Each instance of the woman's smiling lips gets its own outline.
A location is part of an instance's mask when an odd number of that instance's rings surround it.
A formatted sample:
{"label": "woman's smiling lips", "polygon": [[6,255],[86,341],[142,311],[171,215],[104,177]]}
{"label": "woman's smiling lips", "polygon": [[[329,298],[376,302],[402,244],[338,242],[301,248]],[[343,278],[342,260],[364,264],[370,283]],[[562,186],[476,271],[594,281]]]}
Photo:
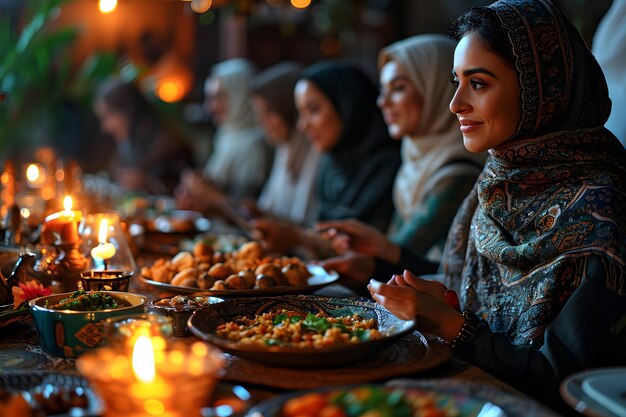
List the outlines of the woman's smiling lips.
{"label": "woman's smiling lips", "polygon": [[473,132],[481,127],[483,123],[481,122],[471,120],[467,119],[459,119],[460,125],[460,131],[465,134],[465,133],[469,133]]}

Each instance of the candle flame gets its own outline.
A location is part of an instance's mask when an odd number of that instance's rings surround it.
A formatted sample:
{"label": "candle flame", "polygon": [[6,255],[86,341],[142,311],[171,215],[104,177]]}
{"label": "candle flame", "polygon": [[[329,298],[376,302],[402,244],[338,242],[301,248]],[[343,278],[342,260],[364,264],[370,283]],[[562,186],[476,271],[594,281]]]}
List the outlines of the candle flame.
{"label": "candle flame", "polygon": [[155,378],[155,371],[154,348],[151,340],[148,336],[140,335],[137,339],[133,348],[132,361],[132,365],[133,371],[137,379],[145,383],[153,382]]}
{"label": "candle flame", "polygon": [[102,219],[99,227],[98,238],[98,242],[102,244],[106,243],[107,234],[108,228],[108,220],[106,219]]}
{"label": "candle flame", "polygon": [[72,200],[71,196],[67,195],[66,195],[64,199],[63,204],[65,211],[70,212],[72,208]]}

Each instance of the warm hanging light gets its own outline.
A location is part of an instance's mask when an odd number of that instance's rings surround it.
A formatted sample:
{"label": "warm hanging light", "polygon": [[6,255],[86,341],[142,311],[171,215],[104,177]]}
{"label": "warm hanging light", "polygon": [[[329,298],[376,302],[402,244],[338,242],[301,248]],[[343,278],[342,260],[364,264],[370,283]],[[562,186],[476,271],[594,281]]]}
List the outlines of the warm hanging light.
{"label": "warm hanging light", "polygon": [[291,0],[291,3],[293,7],[301,9],[307,8],[311,3],[311,0]]}
{"label": "warm hanging light", "polygon": [[179,82],[175,80],[164,80],[157,85],[156,92],[159,98],[165,102],[171,103],[178,101],[182,98],[184,94],[184,90]]}
{"label": "warm hanging light", "polygon": [[191,3],[191,9],[197,13],[203,13],[207,11],[211,8],[212,4],[212,0],[192,0]]}
{"label": "warm hanging light", "polygon": [[101,12],[106,14],[112,12],[117,6],[117,0],[99,0],[99,9]]}

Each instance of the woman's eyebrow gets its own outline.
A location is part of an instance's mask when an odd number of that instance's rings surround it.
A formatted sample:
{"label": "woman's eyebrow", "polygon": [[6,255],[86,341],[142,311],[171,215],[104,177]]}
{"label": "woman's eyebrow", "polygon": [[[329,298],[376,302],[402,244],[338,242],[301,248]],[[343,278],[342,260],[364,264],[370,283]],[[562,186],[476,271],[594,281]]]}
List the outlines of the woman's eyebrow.
{"label": "woman's eyebrow", "polygon": [[[497,79],[498,77],[492,72],[486,69],[481,67],[477,67],[477,68],[468,69],[463,71],[462,74],[465,76],[470,76],[476,74],[481,74],[479,73],[485,74]],[[456,75],[455,71],[452,73]]]}

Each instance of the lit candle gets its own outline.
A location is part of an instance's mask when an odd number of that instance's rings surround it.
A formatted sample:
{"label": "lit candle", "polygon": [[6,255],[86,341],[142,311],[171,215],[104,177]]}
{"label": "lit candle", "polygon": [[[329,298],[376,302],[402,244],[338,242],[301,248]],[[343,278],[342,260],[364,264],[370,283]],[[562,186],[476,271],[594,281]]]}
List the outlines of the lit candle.
{"label": "lit candle", "polygon": [[166,405],[163,400],[171,396],[171,389],[169,385],[165,383],[161,377],[156,374],[154,345],[151,338],[145,335],[140,335],[137,339],[133,348],[132,359],[132,368],[136,381],[131,387],[131,395],[143,402],[144,411],[149,415],[154,415],[159,416],[164,414],[166,410]]}
{"label": "lit candle", "polygon": [[89,352],[79,357],[76,364],[79,372],[87,377],[104,402],[104,417],[201,417],[201,408],[205,405],[215,386],[220,371],[224,363],[224,357],[218,349],[198,341],[191,343],[182,342],[168,345],[162,337],[151,337],[145,329],[139,329],[131,346],[133,351],[121,350],[106,347]]}
{"label": "lit candle", "polygon": [[82,217],[82,211],[72,210],[72,199],[68,194],[63,201],[64,210],[50,215],[45,218],[42,230],[42,239],[44,244],[55,244],[58,237],[58,243],[64,244],[69,243],[75,244],[79,242],[78,225]]}
{"label": "lit candle", "polygon": [[105,262],[105,269],[107,269],[106,265],[106,261],[114,256],[116,252],[116,250],[113,244],[106,241],[107,237],[108,224],[108,219],[102,219],[99,227],[98,238],[99,244],[91,250],[91,257],[101,259]]}

